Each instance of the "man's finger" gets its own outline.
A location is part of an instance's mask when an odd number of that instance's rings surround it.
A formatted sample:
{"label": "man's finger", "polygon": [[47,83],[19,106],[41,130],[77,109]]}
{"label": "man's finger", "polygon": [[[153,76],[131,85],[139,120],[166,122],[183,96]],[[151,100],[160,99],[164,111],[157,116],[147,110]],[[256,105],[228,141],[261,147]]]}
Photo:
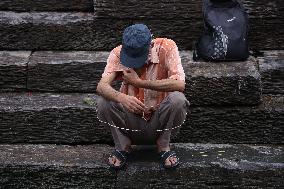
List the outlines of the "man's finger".
{"label": "man's finger", "polygon": [[144,103],[139,100],[139,99],[135,98],[135,101],[144,109],[147,107],[143,104]]}
{"label": "man's finger", "polygon": [[134,98],[133,105],[139,109],[139,110],[144,111],[145,107],[145,105],[140,101],[136,98]]}
{"label": "man's finger", "polygon": [[138,101],[132,101],[132,105],[134,108],[135,109],[142,111],[144,111],[144,109],[141,105],[136,102]]}
{"label": "man's finger", "polygon": [[144,111],[144,109],[145,108],[141,107],[138,103],[136,107],[139,111]]}

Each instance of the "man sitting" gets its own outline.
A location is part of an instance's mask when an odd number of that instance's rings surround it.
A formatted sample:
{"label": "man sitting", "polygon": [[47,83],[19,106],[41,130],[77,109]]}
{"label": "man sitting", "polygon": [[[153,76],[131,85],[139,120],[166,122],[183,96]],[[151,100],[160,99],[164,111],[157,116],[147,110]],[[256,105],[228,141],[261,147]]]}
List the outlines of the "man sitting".
{"label": "man sitting", "polygon": [[[122,44],[112,50],[108,58],[106,67],[97,88],[97,93],[100,95],[97,101],[97,111],[98,119],[108,128],[110,128],[115,145],[115,149],[108,160],[110,166],[116,169],[120,169],[124,167],[131,149],[131,144],[157,144],[158,150],[162,163],[166,169],[176,167],[179,163],[179,159],[174,151],[170,151],[170,141],[171,135],[176,134],[182,124],[185,120],[189,103],[182,92],[185,90],[185,76],[178,50],[174,41],[164,38],[159,38],[153,39],[150,31],[147,26],[140,24],[136,24],[126,28],[123,34]],[[124,80],[119,91],[115,90],[111,85],[114,80]]]}

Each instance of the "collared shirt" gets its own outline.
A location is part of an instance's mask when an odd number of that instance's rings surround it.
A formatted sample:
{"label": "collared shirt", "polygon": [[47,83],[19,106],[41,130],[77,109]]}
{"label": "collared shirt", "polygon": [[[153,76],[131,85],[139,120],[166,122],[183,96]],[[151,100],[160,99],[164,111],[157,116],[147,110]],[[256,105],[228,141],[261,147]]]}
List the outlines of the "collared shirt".
{"label": "collared shirt", "polygon": [[[166,38],[157,38],[152,41],[152,46],[149,54],[148,63],[143,66],[142,71],[140,78],[143,80],[152,80],[173,79],[185,81],[185,74],[181,62],[178,49],[174,41]],[[147,89],[141,88],[137,88],[129,84],[123,82],[120,89],[120,92],[135,97],[144,103],[147,108],[153,107],[154,110],[156,110],[162,101],[168,94],[168,92],[163,92]],[[120,62],[120,58],[121,45],[112,50],[107,60],[107,64],[103,73],[102,77],[114,72],[117,72],[129,69],[128,67],[123,66]],[[147,120],[151,119],[152,113],[149,115],[143,117]],[[116,78],[116,80],[122,80],[121,75]]]}

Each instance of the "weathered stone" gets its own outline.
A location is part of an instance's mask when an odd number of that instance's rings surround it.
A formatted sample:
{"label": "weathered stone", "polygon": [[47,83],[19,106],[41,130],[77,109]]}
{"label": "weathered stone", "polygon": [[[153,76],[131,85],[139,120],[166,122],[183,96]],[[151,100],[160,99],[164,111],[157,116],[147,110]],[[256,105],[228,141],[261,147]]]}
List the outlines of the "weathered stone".
{"label": "weathered stone", "polygon": [[[255,67],[256,60],[250,60],[246,62],[222,63],[201,63],[192,61],[192,53],[188,51],[184,51],[180,53],[187,78],[186,94],[192,105],[234,104],[244,104],[246,105],[259,103],[261,90],[260,85],[260,77],[258,72]],[[107,52],[44,52],[35,52],[32,56],[28,68],[28,89],[32,91],[65,92],[95,92],[96,88],[104,69],[108,55]],[[114,88],[119,89],[119,82],[117,82]]]}
{"label": "weathered stone", "polygon": [[283,150],[283,146],[269,146],[210,144],[189,144],[173,144],[172,147],[178,154],[180,158],[181,164],[175,171],[167,171],[163,169],[159,163],[155,149],[141,146],[135,147],[127,169],[116,174],[109,171],[106,162],[107,156],[111,150],[110,146],[102,145],[76,146],[75,147],[63,145],[0,145],[0,183],[2,188],[94,188],[190,188],[209,188],[216,187],[220,188],[245,187],[260,188],[258,187],[273,188],[279,188],[283,187]]}
{"label": "weathered stone", "polygon": [[[64,94],[34,93],[2,93],[0,96],[0,143],[43,143],[66,144],[112,143],[112,138],[108,129],[103,127],[98,120],[96,114],[96,107],[87,101],[95,101],[96,96],[89,94]],[[204,143],[208,142],[217,143],[257,143],[262,144],[266,143],[273,144],[282,144],[284,135],[283,131],[284,119],[284,96],[274,97],[267,96],[263,100],[263,104],[258,106],[248,107],[237,106],[231,107],[191,107],[186,120],[179,133],[173,141],[178,142],[185,142]]]}
{"label": "weathered stone", "polygon": [[224,107],[226,106],[212,107],[194,107],[190,109],[188,116],[178,136],[173,140],[177,142],[210,143],[252,143],[283,144],[284,128],[283,130],[284,122],[284,96],[264,96],[262,100],[262,104],[258,106],[246,107],[242,106]]}
{"label": "weathered stone", "polygon": [[260,76],[255,65],[258,64],[256,60],[252,58],[245,62],[227,62],[223,63],[203,62],[194,62],[192,59],[192,53],[187,51],[182,51],[180,55],[182,59],[184,70],[186,74],[186,96],[192,105],[200,106],[209,105],[223,105],[227,104],[242,105],[248,105],[257,104],[260,102],[261,90]]}
{"label": "weathered stone", "polygon": [[[31,50],[110,50],[121,43],[121,36],[123,31],[128,25],[139,22],[147,24],[156,37],[165,37],[173,39],[181,49],[191,49],[193,41],[196,41],[202,32],[203,28],[203,22],[201,17],[183,20],[147,19],[142,20],[136,19],[98,19],[90,13],[58,13],[54,12],[28,13],[0,12],[1,19],[0,22],[0,49],[9,50],[23,50],[21,49]],[[282,27],[284,20],[276,18],[268,19],[255,18],[251,19],[250,32],[250,43],[251,48],[262,49],[283,49],[284,40]]]}
{"label": "weathered stone", "polygon": [[259,58],[259,70],[261,74],[262,86],[264,95],[265,94],[284,94],[284,51],[264,51],[264,56]]}
{"label": "weathered stone", "polygon": [[[187,19],[194,18],[202,16],[202,0],[159,0],[161,1],[145,0],[136,1],[130,0],[123,0],[125,1],[115,0],[111,1],[107,0],[94,0],[95,8],[95,13],[98,17],[103,18],[110,18],[135,19],[139,18],[156,19]],[[282,19],[283,11],[283,4],[282,0],[258,0],[257,2],[252,0],[242,0],[251,18],[277,18]]]}
{"label": "weathered stone", "polygon": [[31,52],[27,51],[16,51],[12,52],[8,51],[0,51],[0,91],[9,90],[21,90],[26,89],[27,69],[27,65]]}
{"label": "weathered stone", "polygon": [[1,114],[0,121],[0,139],[1,143],[45,143],[68,144],[106,143],[111,141],[109,131],[100,125],[97,116],[95,106],[88,105],[84,100],[86,98],[90,98],[94,100],[94,95],[88,94],[71,94],[25,93],[16,94],[14,93],[2,93],[0,99],[0,109]]}
{"label": "weathered stone", "polygon": [[18,13],[10,12],[0,12],[1,19],[0,22],[0,35],[1,39],[0,46],[1,49],[10,49],[8,50],[16,49],[51,50],[92,50],[109,49],[118,39],[113,33],[114,29],[113,25],[108,26],[104,21],[97,21],[92,13],[67,13],[45,12]]}
{"label": "weathered stone", "polygon": [[[238,145],[208,144],[175,144],[171,147],[176,151],[180,158],[181,164],[178,169],[170,171],[164,170],[161,165],[157,163],[158,157],[156,153],[156,149],[146,151],[140,149],[134,152],[134,156],[126,171],[122,171],[118,173],[117,184],[119,188],[191,188],[280,188],[284,187],[283,181],[284,177],[283,146],[260,146]],[[131,185],[128,183],[136,183]]]}
{"label": "weathered stone", "polygon": [[0,3],[0,9],[2,10],[15,11],[64,11],[78,11],[89,12],[93,12],[93,1],[91,0],[59,0],[61,1],[55,0],[47,0],[49,1],[43,0],[1,0]]}
{"label": "weathered stone", "polygon": [[77,146],[73,147],[71,146],[47,145],[0,145],[0,175],[1,173],[0,182],[1,188],[98,188],[115,188],[116,175],[109,170],[105,162],[105,160],[110,152],[110,148],[105,145]]}
{"label": "weathered stone", "polygon": [[80,51],[72,52],[52,52],[40,51],[33,54],[30,61],[28,65],[28,90],[37,91],[57,91],[78,92],[76,91],[85,92],[95,92],[97,84],[101,77],[103,71],[106,64],[106,60],[108,56],[108,52],[85,52]]}

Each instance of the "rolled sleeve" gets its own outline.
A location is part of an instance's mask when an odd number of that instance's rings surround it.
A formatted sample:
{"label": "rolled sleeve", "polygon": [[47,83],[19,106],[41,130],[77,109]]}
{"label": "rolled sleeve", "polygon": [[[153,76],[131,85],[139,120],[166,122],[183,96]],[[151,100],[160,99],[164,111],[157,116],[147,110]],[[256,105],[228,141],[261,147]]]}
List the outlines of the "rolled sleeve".
{"label": "rolled sleeve", "polygon": [[183,67],[181,63],[181,58],[180,58],[178,49],[176,45],[174,45],[174,46],[171,50],[167,52],[166,59],[166,63],[168,70],[168,78],[171,79],[180,80],[185,81],[185,75]]}
{"label": "rolled sleeve", "polygon": [[104,77],[114,72],[121,71],[125,70],[124,69],[122,65],[120,63],[119,56],[117,56],[117,55],[114,51],[113,49],[110,54],[107,60],[107,64],[102,75],[102,77]]}

